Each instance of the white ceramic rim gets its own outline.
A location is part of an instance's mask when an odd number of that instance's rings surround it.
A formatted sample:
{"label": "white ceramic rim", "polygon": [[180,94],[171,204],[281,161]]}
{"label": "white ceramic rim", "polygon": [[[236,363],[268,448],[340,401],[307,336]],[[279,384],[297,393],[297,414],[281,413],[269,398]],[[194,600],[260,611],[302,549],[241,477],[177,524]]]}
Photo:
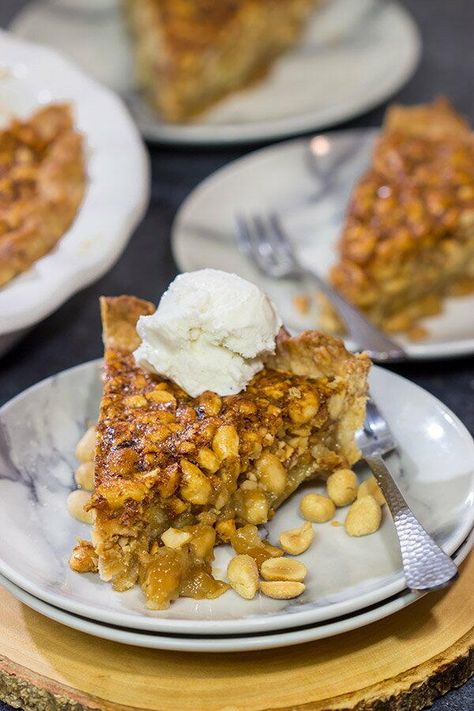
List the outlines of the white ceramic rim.
{"label": "white ceramic rim", "polygon": [[[253,616],[245,619],[209,620],[197,620],[165,618],[133,615],[77,601],[55,592],[43,590],[0,558],[0,573],[16,585],[36,597],[54,606],[81,616],[104,623],[155,632],[201,634],[205,628],[207,634],[219,636],[235,633],[245,633],[265,631],[269,625],[271,616]],[[402,569],[393,580],[349,600],[334,603],[325,607],[314,607],[307,610],[294,611],[278,615],[278,628],[282,629],[311,624],[351,613],[397,594],[406,587]],[[379,378],[398,381],[401,387],[416,390],[432,403],[433,408],[438,408],[456,427],[460,434],[465,436],[470,446],[474,446],[473,439],[464,424],[442,402],[419,386],[404,378],[380,367],[374,366],[373,370]],[[474,525],[474,507],[471,507],[469,515],[464,517],[463,522],[450,537],[444,549],[448,555],[452,555],[465,539]],[[24,391],[1,407],[0,412],[22,399],[41,387],[55,375],[49,377]],[[62,375],[82,369],[94,368],[98,371],[101,361],[97,359],[63,371]]]}
{"label": "white ceramic rim", "polygon": [[[35,263],[48,261],[48,267],[41,270],[37,280],[38,288],[34,299],[16,303],[13,311],[2,306],[2,294],[14,287],[15,279],[5,285],[0,291],[0,335],[9,334],[30,327],[45,318],[75,293],[98,279],[116,262],[136,226],[145,213],[149,198],[150,173],[148,156],[136,127],[125,105],[113,92],[91,79],[55,51],[20,39],[4,31],[0,31],[1,62],[23,63],[34,69],[35,58],[48,63],[55,75],[63,74],[64,84],[73,106],[89,102],[94,111],[109,116],[120,139],[112,146],[108,146],[108,180],[103,180],[100,175],[88,184],[87,195],[94,203],[94,197],[97,192],[105,210],[113,210],[114,218],[117,222],[114,236],[106,250],[98,254],[78,259],[68,259],[56,248]],[[119,170],[123,180],[126,175],[127,182],[118,199],[114,182],[109,177]],[[80,209],[75,221],[64,237],[80,230],[81,221],[88,219],[87,211]]]}
{"label": "white ceramic rim", "polygon": [[[222,180],[236,171],[241,171],[245,174],[254,161],[264,157],[268,154],[276,153],[292,146],[303,145],[308,142],[308,138],[295,138],[257,149],[223,166],[215,171],[196,186],[182,203],[177,212],[171,229],[171,247],[174,260],[181,271],[192,271],[198,268],[195,264],[190,261],[186,247],[188,238],[187,231],[183,226],[193,221],[193,215],[196,210],[201,210],[199,204],[202,199],[208,199]],[[465,339],[448,341],[444,343],[417,343],[403,342],[403,346],[410,360],[425,360],[453,358],[474,353],[474,337]],[[379,130],[372,127],[366,128],[345,129],[340,131],[331,131],[329,135],[333,141],[337,136],[342,138],[351,134],[368,135],[376,135]],[[351,350],[353,345],[348,339],[345,343],[347,348]]]}
{"label": "white ceramic rim", "polygon": [[[290,631],[280,631],[250,635],[210,637],[162,635],[155,633],[146,633],[110,626],[85,619],[44,602],[20,588],[4,577],[0,575],[0,584],[24,604],[47,617],[76,630],[107,640],[139,647],[173,651],[201,652],[214,653],[253,651],[290,646],[327,638],[356,629],[380,620],[405,608],[425,595],[405,589],[392,600],[380,603],[367,610],[362,610],[342,620],[336,620],[326,623],[321,623]],[[471,549],[474,541],[474,534],[472,530],[453,556],[453,560],[458,566],[465,560]]]}

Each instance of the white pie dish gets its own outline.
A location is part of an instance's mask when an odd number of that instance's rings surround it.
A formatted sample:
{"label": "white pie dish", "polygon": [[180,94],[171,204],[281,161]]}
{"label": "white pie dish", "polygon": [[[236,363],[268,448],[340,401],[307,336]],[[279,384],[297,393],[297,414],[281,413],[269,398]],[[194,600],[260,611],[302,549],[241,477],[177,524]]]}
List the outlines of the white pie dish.
{"label": "white pie dish", "polygon": [[[42,601],[13,584],[12,582],[0,575],[0,585],[27,606],[49,618],[74,629],[103,639],[139,647],[176,651],[218,653],[252,651],[290,646],[327,638],[357,629],[396,613],[420,599],[424,594],[412,592],[406,589],[388,600],[340,618],[295,629],[245,635],[217,636],[191,636],[142,632],[95,622],[65,611]],[[472,547],[474,536],[472,531],[452,557],[458,567],[465,560]]]}
{"label": "white pie dish", "polygon": [[26,118],[43,104],[66,101],[72,104],[76,126],[85,136],[87,182],[85,198],[72,225],[51,252],[35,262],[32,267],[0,288],[0,353],[8,348],[25,330],[42,320],[76,292],[95,281],[115,263],[145,211],[149,194],[149,174],[148,159],[143,143],[125,106],[112,92],[90,79],[55,52],[19,39],[8,33],[0,31],[0,124],[5,124],[14,115]]}
{"label": "white pie dish", "polygon": [[[344,219],[344,215],[353,186],[369,165],[377,129],[352,129],[314,136],[313,142],[306,139],[292,140],[255,151],[221,168],[201,183],[185,200],[177,214],[172,233],[172,246],[175,259],[182,272],[204,268],[229,269],[261,286],[273,299],[286,324],[294,331],[318,327],[316,305],[307,316],[300,315],[293,304],[293,296],[317,289],[292,280],[273,280],[263,277],[249,261],[239,253],[235,238],[236,216],[258,214],[276,211],[294,244],[303,264],[311,267],[324,279],[338,257],[337,245]],[[428,336],[417,344],[397,335],[393,338],[404,347],[410,359],[446,358],[474,353],[474,295],[445,299],[443,313],[421,321],[428,331]],[[314,145],[317,153],[310,149]]]}
{"label": "white pie dish", "polygon": [[[0,411],[0,516],[4,533],[0,540],[0,573],[35,597],[72,613],[110,624],[156,632],[216,635],[267,631],[317,623],[375,604],[402,591],[405,587],[397,541],[388,512],[378,533],[362,539],[348,537],[342,526],[335,527],[329,523],[316,526],[316,541],[301,558],[310,571],[304,596],[290,601],[275,601],[260,595],[251,601],[244,600],[231,591],[214,601],[181,599],[164,611],[149,611],[139,588],[118,594],[95,575],[80,575],[69,570],[68,559],[76,537],[89,538],[88,527],[73,520],[66,510],[66,497],[73,487],[74,449],[87,423],[96,418],[101,389],[99,360],[67,370],[32,387],[3,406]],[[372,395],[384,412],[400,444],[401,459],[391,457],[394,474],[419,519],[449,555],[464,541],[474,522],[474,442],[464,426],[442,403],[409,381],[379,368],[373,368],[370,378]],[[298,510],[301,490],[283,505],[267,526],[270,540],[276,543],[279,532],[300,524]],[[232,550],[224,545],[216,549],[215,573],[222,578]],[[336,519],[343,522],[346,511],[339,508]],[[323,488],[312,484],[306,488],[317,491]]]}

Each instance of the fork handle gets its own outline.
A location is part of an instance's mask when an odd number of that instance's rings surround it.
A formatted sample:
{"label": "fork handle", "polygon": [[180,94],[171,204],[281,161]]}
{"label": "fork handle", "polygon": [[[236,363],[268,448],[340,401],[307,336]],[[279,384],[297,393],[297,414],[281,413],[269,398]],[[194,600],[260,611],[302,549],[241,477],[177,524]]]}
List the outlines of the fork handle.
{"label": "fork handle", "polygon": [[375,326],[355,307],[344,298],[338,291],[333,288],[314,271],[304,268],[305,273],[316,282],[318,287],[332,303],[346,327],[353,341],[360,350],[365,350],[373,360],[380,362],[392,362],[406,360],[407,356],[405,350],[383,333]]}
{"label": "fork handle", "polygon": [[453,582],[458,575],[458,569],[450,557],[445,554],[416,518],[406,502],[381,455],[364,456],[366,462],[373,473],[382,491],[393,519],[400,546],[404,571],[407,585],[411,590],[422,591],[430,591],[442,588]]}

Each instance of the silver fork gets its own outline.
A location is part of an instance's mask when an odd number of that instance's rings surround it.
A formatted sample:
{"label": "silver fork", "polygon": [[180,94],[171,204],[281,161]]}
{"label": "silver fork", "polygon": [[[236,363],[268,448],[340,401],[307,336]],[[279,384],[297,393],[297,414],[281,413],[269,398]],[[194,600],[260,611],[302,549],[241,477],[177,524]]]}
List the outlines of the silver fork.
{"label": "silver fork", "polygon": [[366,418],[363,428],[356,434],[356,440],[365,461],[373,473],[383,493],[392,516],[400,546],[404,571],[407,585],[410,589],[420,591],[430,591],[445,587],[455,580],[458,574],[458,569],[450,557],[445,554],[416,518],[405,500],[382,457],[398,447],[385,419],[373,400],[369,398],[367,403]]}
{"label": "silver fork", "polygon": [[332,303],[358,349],[367,351],[372,360],[379,362],[396,362],[408,359],[405,350],[374,326],[362,313],[333,288],[314,271],[300,263],[289,239],[276,213],[271,211],[266,217],[258,216],[247,218],[237,215],[237,241],[240,251],[253,260],[260,272],[272,278],[311,278]]}

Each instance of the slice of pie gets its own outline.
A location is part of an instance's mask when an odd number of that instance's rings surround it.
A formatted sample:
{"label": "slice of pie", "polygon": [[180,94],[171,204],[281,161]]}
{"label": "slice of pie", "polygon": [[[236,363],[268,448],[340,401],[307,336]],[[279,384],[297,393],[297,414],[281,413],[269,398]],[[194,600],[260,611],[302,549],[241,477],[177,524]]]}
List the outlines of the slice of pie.
{"label": "slice of pie", "polygon": [[364,355],[351,355],[338,340],[310,330],[293,339],[282,333],[275,353],[242,393],[221,397],[209,391],[194,399],[172,382],[146,372],[136,365],[133,353],[140,343],[135,329],[138,317],[154,312],[154,305],[130,296],[101,299],[105,349],[104,388],[97,431],[94,488],[90,507],[96,512],[91,544],[83,541],[75,549],[70,565],[79,572],[95,570],[97,562],[101,578],[121,592],[140,582],[150,608],[165,608],[176,597],[214,598],[229,587],[211,576],[213,549],[218,541],[230,541],[239,553],[248,553],[260,561],[283,552],[260,540],[255,527],[271,519],[276,509],[306,480],[330,474],[335,469],[353,465],[360,457],[353,435],[364,419],[369,359]]}
{"label": "slice of pie", "polygon": [[[331,283],[371,318],[373,322],[390,332],[407,332],[414,340],[427,334],[418,324],[418,319],[439,313],[445,296],[466,294],[474,289],[474,135],[467,124],[444,99],[431,104],[411,107],[393,106],[388,110],[383,131],[376,145],[371,166],[354,189],[339,246],[339,260],[331,272]],[[327,303],[324,325],[333,331],[339,324]]]}
{"label": "slice of pie", "polygon": [[29,269],[34,262],[51,250],[72,223],[83,198],[86,181],[82,137],[74,128],[70,106],[64,104],[51,104],[37,111],[28,121],[13,120],[6,130],[0,131],[0,287],[18,274]]}
{"label": "slice of pie", "polygon": [[224,96],[251,83],[265,74],[275,59],[297,41],[306,20],[320,0],[125,0],[125,7],[135,45],[137,79],[153,106],[167,120],[173,122],[186,121],[208,108]]}

